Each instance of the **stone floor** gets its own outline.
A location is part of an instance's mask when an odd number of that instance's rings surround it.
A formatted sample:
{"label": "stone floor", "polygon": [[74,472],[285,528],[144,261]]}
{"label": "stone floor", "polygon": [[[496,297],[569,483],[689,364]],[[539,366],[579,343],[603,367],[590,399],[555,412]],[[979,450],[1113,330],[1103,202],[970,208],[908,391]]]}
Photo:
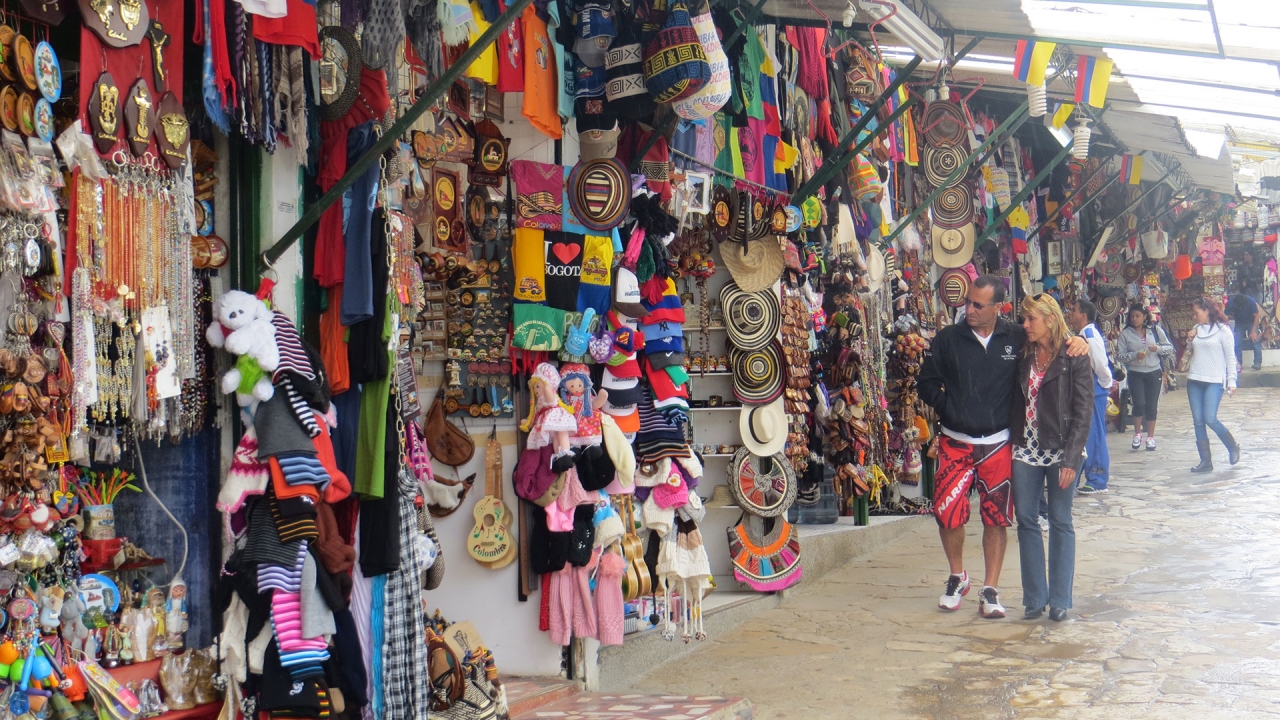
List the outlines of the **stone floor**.
{"label": "stone floor", "polygon": [[[1016,533],[1012,529],[1001,584],[1010,619],[989,622],[976,615],[977,587],[955,614],[936,609],[946,567],[934,527],[925,525],[877,553],[800,588],[775,609],[762,613],[731,634],[710,639],[701,651],[655,670],[633,686],[636,693],[746,696],[758,718],[1248,718],[1280,715],[1280,445],[1280,389],[1250,388],[1223,402],[1219,416],[1245,447],[1242,463],[1228,469],[1223,447],[1214,440],[1218,471],[1205,475],[1188,474],[1196,454],[1184,392],[1162,396],[1158,452],[1130,452],[1127,436],[1111,434],[1112,490],[1107,496],[1077,497],[1075,516],[1078,543],[1074,609],[1067,623],[1022,621]],[[966,545],[968,570],[981,579],[980,531],[975,510]]]}

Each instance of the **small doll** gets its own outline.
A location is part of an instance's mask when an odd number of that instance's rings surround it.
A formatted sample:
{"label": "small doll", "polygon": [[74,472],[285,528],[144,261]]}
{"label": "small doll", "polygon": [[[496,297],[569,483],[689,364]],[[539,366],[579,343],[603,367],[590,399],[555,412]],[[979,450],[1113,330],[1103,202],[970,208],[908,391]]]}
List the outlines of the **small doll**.
{"label": "small doll", "polygon": [[576,420],[577,428],[568,440],[572,447],[582,447],[598,445],[602,442],[600,411],[607,400],[608,395],[607,390],[601,390],[598,394],[594,391],[589,371],[586,365],[578,363],[566,364],[562,369],[560,388],[560,398],[571,408]]}
{"label": "small doll", "polygon": [[554,458],[571,454],[570,435],[578,430],[573,410],[561,400],[558,394],[561,378],[556,368],[545,362],[538,365],[528,383],[532,399],[528,417],[520,426],[521,430],[528,433],[527,449],[537,450],[550,445],[554,448]]}
{"label": "small doll", "polygon": [[187,588],[185,582],[179,577],[172,582],[168,598],[164,605],[166,632],[166,643],[169,650],[181,650],[184,646],[184,634],[188,627],[188,617],[185,597]]}

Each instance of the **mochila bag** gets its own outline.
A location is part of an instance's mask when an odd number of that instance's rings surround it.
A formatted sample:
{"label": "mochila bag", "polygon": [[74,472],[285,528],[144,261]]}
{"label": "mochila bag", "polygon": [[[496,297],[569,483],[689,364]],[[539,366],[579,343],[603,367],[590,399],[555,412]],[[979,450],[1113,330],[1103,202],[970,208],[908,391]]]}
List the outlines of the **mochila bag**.
{"label": "mochila bag", "polygon": [[536,304],[516,303],[513,308],[513,317],[514,331],[512,339],[512,347],[535,352],[557,352],[562,346],[562,336],[565,325],[565,311]]}
{"label": "mochila bag", "polygon": [[426,416],[424,429],[428,447],[432,457],[450,466],[458,467],[468,462],[474,456],[474,443],[470,436],[449,421],[445,415],[443,401],[444,389],[442,384]]}
{"label": "mochila bag", "polygon": [[670,103],[692,96],[711,80],[711,68],[704,48],[692,23],[686,2],[682,0],[675,0],[669,5],[666,25],[644,46],[643,67],[646,88],[656,103]]}
{"label": "mochila bag", "polygon": [[785,589],[801,581],[803,571],[800,562],[800,546],[794,527],[783,518],[765,518],[744,514],[734,526],[727,528],[730,553],[735,578],[758,592],[770,592]]}

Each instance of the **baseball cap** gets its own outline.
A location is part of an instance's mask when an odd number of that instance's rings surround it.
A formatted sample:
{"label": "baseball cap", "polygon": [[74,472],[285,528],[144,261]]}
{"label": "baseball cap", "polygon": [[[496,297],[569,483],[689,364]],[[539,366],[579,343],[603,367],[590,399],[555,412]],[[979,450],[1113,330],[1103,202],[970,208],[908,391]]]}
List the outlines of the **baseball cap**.
{"label": "baseball cap", "polygon": [[579,119],[578,124],[579,152],[579,160],[584,161],[601,158],[613,158],[616,154],[620,129],[615,119],[612,129],[588,127],[584,127],[584,123]]}
{"label": "baseball cap", "polygon": [[604,68],[606,55],[613,40],[617,35],[610,8],[606,5],[598,3],[587,3],[580,8],[574,19],[577,30],[577,36],[574,46],[574,51],[585,65],[594,68]]}

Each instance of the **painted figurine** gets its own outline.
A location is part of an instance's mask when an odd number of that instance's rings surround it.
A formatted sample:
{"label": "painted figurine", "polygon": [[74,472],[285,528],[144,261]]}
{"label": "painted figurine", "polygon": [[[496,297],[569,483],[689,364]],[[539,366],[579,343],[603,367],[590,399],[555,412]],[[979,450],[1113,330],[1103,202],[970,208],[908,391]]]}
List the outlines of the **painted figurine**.
{"label": "painted figurine", "polygon": [[186,597],[186,583],[179,577],[174,580],[171,585],[168,599],[165,604],[166,641],[169,650],[179,650],[184,647],[184,635],[188,627]]}

